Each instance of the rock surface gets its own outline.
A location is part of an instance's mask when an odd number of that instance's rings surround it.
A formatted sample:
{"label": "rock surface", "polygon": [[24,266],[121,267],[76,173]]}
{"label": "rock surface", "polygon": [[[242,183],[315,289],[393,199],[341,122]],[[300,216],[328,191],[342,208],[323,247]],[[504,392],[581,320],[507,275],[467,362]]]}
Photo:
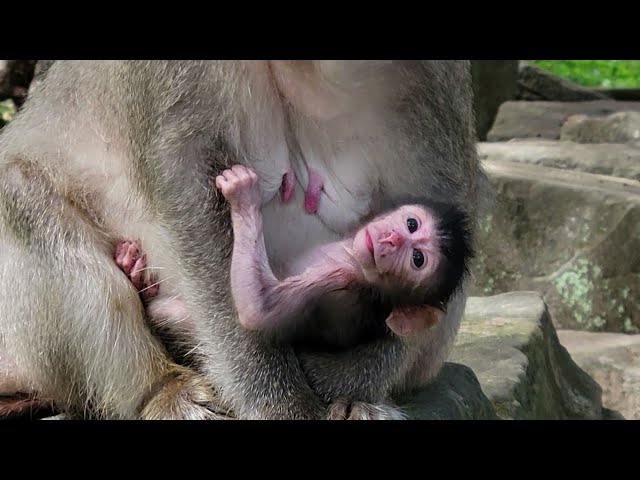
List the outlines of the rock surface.
{"label": "rock surface", "polygon": [[451,356],[449,360],[469,366],[476,374],[484,392],[492,402],[500,419],[598,419],[621,418],[618,414],[602,407],[600,387],[591,377],[576,365],[567,351],[559,342],[546,306],[539,294],[535,292],[512,292],[495,296],[469,298],[465,316]]}
{"label": "rock surface", "polygon": [[630,112],[619,112],[603,117],[590,117],[586,115],[576,115],[570,116],[561,128],[560,136],[560,140],[573,141],[573,142],[593,144],[604,143],[640,143],[640,112]]}
{"label": "rock surface", "polygon": [[492,420],[498,418],[491,402],[484,394],[476,376],[470,368],[464,365],[453,363],[446,363],[435,381],[402,405],[411,420]]}
{"label": "rock surface", "polygon": [[640,420],[640,335],[630,335],[610,333],[596,333],[580,331],[561,330],[557,332],[561,343],[570,353],[575,362],[599,383],[603,391],[602,401],[605,406],[619,412],[627,419]]}
{"label": "rock surface", "polygon": [[495,203],[490,214],[484,218],[478,233],[478,252],[474,267],[474,295],[489,295],[516,290],[535,290],[542,293],[548,305],[556,328],[634,333],[640,332],[640,310],[636,302],[640,295],[640,183],[630,180],[506,161],[485,160],[484,165],[496,194]]}
{"label": "rock surface", "polygon": [[603,117],[617,112],[630,111],[640,111],[640,102],[629,102],[610,100],[597,100],[595,101],[573,102],[523,101],[507,101],[501,104],[492,127],[487,136],[487,141],[503,141],[518,138],[543,138],[555,140],[560,138],[561,128],[569,117],[576,114]]}
{"label": "rock surface", "polygon": [[517,91],[518,65],[518,60],[472,60],[471,69],[473,81],[474,101],[474,108],[476,120],[476,132],[479,139],[484,140],[493,123],[500,104],[505,101],[514,99]]}
{"label": "rock surface", "polygon": [[535,65],[522,61],[524,62],[520,62],[518,78],[518,98],[522,100],[534,101],[538,100],[555,101],[567,101],[567,102],[605,99],[609,98],[605,93],[583,86],[557,76],[550,72]]}
{"label": "rock surface", "polygon": [[606,87],[597,87],[593,89],[599,92],[610,98],[617,100],[624,101],[640,101],[640,88],[614,87],[610,88]]}
{"label": "rock surface", "polygon": [[631,179],[640,181],[640,146],[621,144],[581,144],[568,141],[536,140],[515,140],[507,142],[481,142],[478,146],[478,152],[482,160],[510,161],[585,172]]}

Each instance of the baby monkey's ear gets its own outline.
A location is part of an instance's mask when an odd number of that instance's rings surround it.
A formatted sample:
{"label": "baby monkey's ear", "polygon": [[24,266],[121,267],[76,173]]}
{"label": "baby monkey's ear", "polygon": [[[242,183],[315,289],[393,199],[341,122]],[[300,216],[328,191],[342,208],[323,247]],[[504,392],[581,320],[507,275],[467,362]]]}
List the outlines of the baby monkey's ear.
{"label": "baby monkey's ear", "polygon": [[417,306],[411,306],[395,307],[387,318],[386,322],[390,329],[396,334],[400,336],[406,336],[414,334],[431,327],[440,321],[444,315],[443,311],[435,307],[428,305],[421,305]]}

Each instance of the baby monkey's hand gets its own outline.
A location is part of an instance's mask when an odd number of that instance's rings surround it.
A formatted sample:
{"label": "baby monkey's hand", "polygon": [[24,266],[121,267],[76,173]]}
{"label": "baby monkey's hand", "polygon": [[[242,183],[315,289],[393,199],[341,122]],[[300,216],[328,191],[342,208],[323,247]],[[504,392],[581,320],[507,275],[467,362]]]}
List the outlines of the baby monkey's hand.
{"label": "baby monkey's hand", "polygon": [[257,175],[252,169],[239,165],[234,165],[233,167],[222,172],[222,174],[216,177],[216,187],[220,190],[227,200],[234,211],[251,211],[260,207],[261,199]]}

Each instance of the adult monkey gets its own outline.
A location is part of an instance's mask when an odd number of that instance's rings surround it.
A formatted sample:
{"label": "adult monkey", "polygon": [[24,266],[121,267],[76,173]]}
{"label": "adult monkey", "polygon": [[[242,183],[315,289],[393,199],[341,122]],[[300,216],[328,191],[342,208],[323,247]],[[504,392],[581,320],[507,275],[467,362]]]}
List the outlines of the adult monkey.
{"label": "adult monkey", "polygon": [[[302,344],[275,343],[238,326],[229,293],[228,270],[232,243],[228,209],[215,192],[212,177],[235,162],[250,165],[258,174],[265,200],[264,218],[266,246],[275,272],[285,275],[296,257],[315,244],[336,239],[365,217],[379,212],[394,196],[423,195],[456,203],[474,218],[483,180],[475,150],[469,63],[460,61],[56,61],[21,112],[0,137],[0,340],[8,384],[21,381],[71,411],[86,411],[101,418],[219,418],[221,409],[230,408],[238,418],[326,418],[400,418],[400,411],[390,404],[393,396],[421,385],[435,375],[447,356],[464,308],[464,292],[450,302],[445,322],[407,342],[371,324],[341,336],[345,306],[338,305],[334,324],[322,326],[331,340]],[[163,287],[182,297],[195,329],[196,352],[207,380],[172,362],[145,325],[140,298],[112,259],[116,243],[123,238],[138,238]],[[276,195],[290,166],[301,183],[290,200],[283,203]]]}

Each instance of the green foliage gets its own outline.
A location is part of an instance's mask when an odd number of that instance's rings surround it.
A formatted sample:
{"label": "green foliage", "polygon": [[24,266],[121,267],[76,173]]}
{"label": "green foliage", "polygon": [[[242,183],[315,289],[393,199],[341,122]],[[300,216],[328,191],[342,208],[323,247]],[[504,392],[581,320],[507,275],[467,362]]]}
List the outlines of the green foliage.
{"label": "green foliage", "polygon": [[583,85],[595,87],[615,87],[619,88],[630,87],[640,87],[640,60],[532,60],[531,62],[558,75]]}
{"label": "green foliage", "polygon": [[16,112],[15,105],[11,99],[10,99],[0,101],[0,127],[7,123],[12,119]]}

